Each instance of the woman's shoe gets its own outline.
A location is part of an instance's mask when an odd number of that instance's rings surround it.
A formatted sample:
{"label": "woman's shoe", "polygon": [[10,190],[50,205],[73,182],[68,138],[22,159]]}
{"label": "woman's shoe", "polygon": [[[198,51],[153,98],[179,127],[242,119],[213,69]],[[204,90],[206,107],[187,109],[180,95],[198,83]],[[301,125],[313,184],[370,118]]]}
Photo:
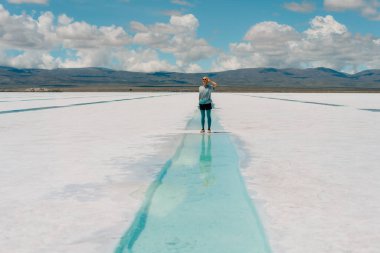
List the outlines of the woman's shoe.
{"label": "woman's shoe", "polygon": [[205,130],[203,129],[199,132],[201,133],[205,133]]}
{"label": "woman's shoe", "polygon": [[207,133],[211,133],[211,130],[209,129],[208,128]]}

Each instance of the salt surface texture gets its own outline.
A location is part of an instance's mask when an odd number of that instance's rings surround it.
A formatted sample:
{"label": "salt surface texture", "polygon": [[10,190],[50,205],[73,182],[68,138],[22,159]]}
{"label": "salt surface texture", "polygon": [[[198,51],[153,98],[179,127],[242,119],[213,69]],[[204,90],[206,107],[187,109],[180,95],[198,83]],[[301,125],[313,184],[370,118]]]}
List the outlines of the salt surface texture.
{"label": "salt surface texture", "polygon": [[[234,133],[236,143],[245,158],[242,162],[242,170],[252,197],[258,208],[274,252],[299,253],[311,252],[358,253],[378,253],[380,248],[380,172],[379,168],[380,158],[378,151],[380,147],[380,112],[363,111],[362,108],[380,109],[380,95],[376,94],[275,94],[215,94],[214,99],[220,107],[219,114],[224,128]],[[322,105],[324,103],[342,105],[340,106]]]}
{"label": "salt surface texture", "polygon": [[[28,253],[33,252],[112,252],[133,219],[143,200],[145,191],[165,162],[173,155],[188,121],[196,112],[197,93],[131,93],[75,93],[43,94],[1,93],[0,111],[54,105],[61,106],[85,102],[160,95],[156,97],[28,112],[0,114],[0,212],[0,243],[4,252]],[[273,251],[284,253],[326,252],[343,253],[377,253],[380,246],[380,198],[378,192],[380,188],[380,174],[379,165],[380,135],[378,129],[380,118],[380,96],[376,94],[231,94],[214,93],[213,98],[218,108],[212,113],[217,113],[225,130],[231,132],[240,155],[242,172],[252,199],[255,203]],[[375,109],[370,112],[362,109]],[[30,101],[16,101],[34,99]]]}
{"label": "salt surface texture", "polygon": [[[131,222],[143,199],[146,188],[166,161],[173,153],[180,138],[180,132],[195,112],[197,97],[193,94],[168,94],[171,96],[163,96],[117,102],[0,115],[0,192],[1,196],[0,205],[0,241],[2,252],[50,252],[112,252],[119,241],[120,237]],[[99,101],[135,97],[140,94],[111,94],[103,93]],[[95,99],[74,98],[72,99],[59,99],[60,103],[71,104]],[[39,107],[41,101],[30,101],[28,107]],[[161,93],[144,93],[140,97],[166,95]],[[60,94],[60,98],[72,97],[72,94]],[[46,99],[44,106],[49,105]],[[15,101],[15,107],[20,108]]]}

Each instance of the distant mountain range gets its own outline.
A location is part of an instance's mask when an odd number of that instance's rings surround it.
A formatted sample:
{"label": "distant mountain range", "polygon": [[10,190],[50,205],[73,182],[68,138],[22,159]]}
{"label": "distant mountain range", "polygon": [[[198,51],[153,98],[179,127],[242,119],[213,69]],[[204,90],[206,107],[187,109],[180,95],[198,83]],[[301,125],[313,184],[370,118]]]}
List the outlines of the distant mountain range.
{"label": "distant mountain range", "polygon": [[380,70],[367,70],[352,75],[325,68],[294,69],[290,68],[286,69],[266,68],[251,68],[209,73],[192,73],[158,72],[151,73],[120,71],[102,68],[90,68],[56,69],[51,70],[37,69],[20,69],[9,67],[0,67],[0,91],[24,90],[32,87],[39,88],[45,88],[49,90],[97,90],[119,90],[134,89],[147,90],[151,89],[172,90],[192,90],[196,91],[196,87],[200,85],[201,81],[201,77],[206,75],[218,82],[221,90],[285,90],[347,90],[358,91],[362,90],[375,91],[380,91]]}

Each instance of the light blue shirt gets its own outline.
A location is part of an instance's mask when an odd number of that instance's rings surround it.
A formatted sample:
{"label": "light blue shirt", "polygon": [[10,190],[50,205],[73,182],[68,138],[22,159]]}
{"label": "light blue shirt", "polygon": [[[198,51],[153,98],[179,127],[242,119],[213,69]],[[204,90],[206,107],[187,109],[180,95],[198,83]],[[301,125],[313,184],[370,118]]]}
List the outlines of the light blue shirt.
{"label": "light blue shirt", "polygon": [[214,87],[212,85],[208,84],[205,86],[201,85],[199,88],[199,104],[207,104],[212,103],[211,94],[214,89]]}

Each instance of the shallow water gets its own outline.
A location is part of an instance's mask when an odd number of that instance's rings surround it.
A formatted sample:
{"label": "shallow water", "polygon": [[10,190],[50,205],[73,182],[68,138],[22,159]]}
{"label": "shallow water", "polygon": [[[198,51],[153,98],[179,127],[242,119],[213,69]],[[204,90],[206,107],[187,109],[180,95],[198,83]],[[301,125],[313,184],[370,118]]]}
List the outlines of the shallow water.
{"label": "shallow water", "polygon": [[[221,133],[210,134],[185,134],[182,143],[174,156],[164,167],[154,183],[150,187],[147,193],[145,202],[136,217],[132,225],[121,240],[120,244],[115,252],[119,253],[124,252],[164,253],[168,252],[225,253],[255,253],[271,252],[258,217],[249,197],[239,171],[237,153],[228,133],[226,133],[216,120],[214,110],[213,130]],[[187,130],[199,129],[199,113],[188,123]]]}
{"label": "shallow water", "polygon": [[127,98],[115,99],[109,100],[105,100],[89,102],[76,103],[72,104],[60,105],[49,106],[37,107],[18,109],[6,110],[0,110],[0,114],[20,113],[23,112],[38,111],[43,110],[56,109],[72,107],[83,106],[91,105],[108,103],[117,102],[140,99],[151,98],[165,96],[171,96],[169,95],[166,94],[162,95],[155,95],[139,97]]}
{"label": "shallow water", "polygon": [[257,98],[268,99],[284,101],[290,102],[294,102],[308,104],[322,105],[327,106],[340,107],[345,105],[338,104],[326,103],[325,103],[309,101],[301,100],[292,99],[280,98],[271,97],[263,96],[243,95],[246,96],[253,97]]}

